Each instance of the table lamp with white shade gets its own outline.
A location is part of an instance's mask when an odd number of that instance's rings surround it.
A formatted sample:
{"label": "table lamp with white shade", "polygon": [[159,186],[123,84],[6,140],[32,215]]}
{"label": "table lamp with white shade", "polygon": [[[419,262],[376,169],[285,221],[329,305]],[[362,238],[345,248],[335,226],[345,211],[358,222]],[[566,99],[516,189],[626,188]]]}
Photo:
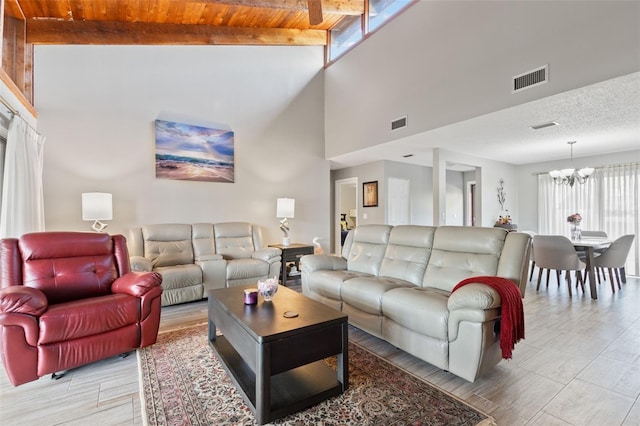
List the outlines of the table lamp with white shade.
{"label": "table lamp with white shade", "polygon": [[277,217],[282,219],[280,222],[280,228],[284,234],[282,246],[290,246],[289,231],[290,229],[287,218],[294,218],[295,203],[295,199],[287,198],[277,198]]}
{"label": "table lamp with white shade", "polygon": [[93,220],[94,222],[91,227],[95,232],[102,232],[108,225],[99,221],[104,220],[112,220],[113,213],[112,208],[112,193],[105,193],[93,192],[91,193],[82,193],[82,220]]}

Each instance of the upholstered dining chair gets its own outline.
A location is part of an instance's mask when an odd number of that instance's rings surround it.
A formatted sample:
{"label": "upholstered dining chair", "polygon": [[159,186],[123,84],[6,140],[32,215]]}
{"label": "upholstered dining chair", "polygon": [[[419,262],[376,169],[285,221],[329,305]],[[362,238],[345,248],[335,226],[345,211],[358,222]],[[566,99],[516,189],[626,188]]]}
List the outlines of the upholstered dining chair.
{"label": "upholstered dining chair", "polygon": [[[582,238],[588,239],[591,238],[608,238],[608,234],[604,231],[583,230],[581,233]],[[601,268],[595,268],[596,275],[598,284],[605,277]],[[578,255],[581,259],[581,260],[585,261],[587,255],[585,250],[578,250]],[[595,257],[603,253],[606,248],[601,249],[597,248],[593,250]]]}
{"label": "upholstered dining chair", "polygon": [[580,260],[573,245],[569,239],[563,236],[557,235],[535,235],[533,239],[534,262],[539,268],[538,278],[536,290],[539,290],[543,271],[547,269],[546,278],[546,284],[548,289],[550,270],[555,270],[558,286],[560,286],[560,280],[561,272],[566,272],[569,295],[572,296],[572,286],[570,272],[575,271],[576,278],[584,293],[584,280],[581,272],[586,268],[586,264]]}
{"label": "upholstered dining chair", "polygon": [[611,288],[615,294],[614,277],[615,277],[618,289],[621,289],[621,282],[626,284],[626,276],[624,266],[632,245],[635,235],[629,234],[620,237],[616,240],[598,256],[594,259],[594,266],[597,268],[604,268],[608,269]]}
{"label": "upholstered dining chair", "polygon": [[528,281],[531,281],[533,276],[536,264],[535,261],[533,246],[532,242],[533,238],[536,234],[535,232],[531,231],[521,231],[531,236],[530,248],[529,252],[530,256],[529,255],[530,267],[530,272]]}
{"label": "upholstered dining chair", "polygon": [[607,238],[608,236],[606,232],[604,231],[596,231],[584,230],[582,231],[581,232],[581,236],[584,238]]}

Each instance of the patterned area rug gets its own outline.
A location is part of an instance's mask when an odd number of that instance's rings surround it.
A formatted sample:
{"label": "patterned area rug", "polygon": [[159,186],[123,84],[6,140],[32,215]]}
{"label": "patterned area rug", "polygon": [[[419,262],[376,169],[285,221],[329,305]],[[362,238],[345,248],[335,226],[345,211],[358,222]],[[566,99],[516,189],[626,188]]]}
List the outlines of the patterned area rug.
{"label": "patterned area rug", "polygon": [[[256,425],[255,418],[207,343],[207,325],[203,324],[179,330],[160,334],[155,345],[138,351],[143,413],[147,425]],[[277,425],[495,425],[492,419],[451,395],[439,390],[416,377],[400,369],[351,341],[349,347],[349,389],[343,394],[335,397],[295,414],[288,416],[271,423]],[[335,369],[335,357],[325,360]]]}

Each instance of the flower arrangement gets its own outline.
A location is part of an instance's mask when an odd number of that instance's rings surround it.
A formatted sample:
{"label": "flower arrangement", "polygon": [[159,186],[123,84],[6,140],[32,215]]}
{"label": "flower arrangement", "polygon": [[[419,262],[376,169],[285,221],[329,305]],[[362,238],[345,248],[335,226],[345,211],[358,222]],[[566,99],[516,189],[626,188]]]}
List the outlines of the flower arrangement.
{"label": "flower arrangement", "polygon": [[258,291],[264,299],[266,301],[271,301],[278,289],[278,279],[275,277],[271,278],[268,278],[264,280],[259,280],[257,284]]}
{"label": "flower arrangement", "polygon": [[582,220],[582,218],[580,214],[579,213],[575,213],[567,217],[567,222],[572,224],[575,225],[580,224],[580,223]]}

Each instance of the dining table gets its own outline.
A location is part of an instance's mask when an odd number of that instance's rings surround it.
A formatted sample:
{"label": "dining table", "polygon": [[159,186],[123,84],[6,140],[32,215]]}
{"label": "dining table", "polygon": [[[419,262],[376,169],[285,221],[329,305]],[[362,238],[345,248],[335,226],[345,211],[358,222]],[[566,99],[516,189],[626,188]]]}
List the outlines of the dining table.
{"label": "dining table", "polygon": [[576,251],[584,251],[586,255],[585,258],[587,277],[588,276],[591,298],[595,300],[597,299],[597,290],[594,260],[594,251],[597,249],[601,249],[609,247],[611,245],[612,241],[606,238],[588,237],[589,238],[570,239]]}

